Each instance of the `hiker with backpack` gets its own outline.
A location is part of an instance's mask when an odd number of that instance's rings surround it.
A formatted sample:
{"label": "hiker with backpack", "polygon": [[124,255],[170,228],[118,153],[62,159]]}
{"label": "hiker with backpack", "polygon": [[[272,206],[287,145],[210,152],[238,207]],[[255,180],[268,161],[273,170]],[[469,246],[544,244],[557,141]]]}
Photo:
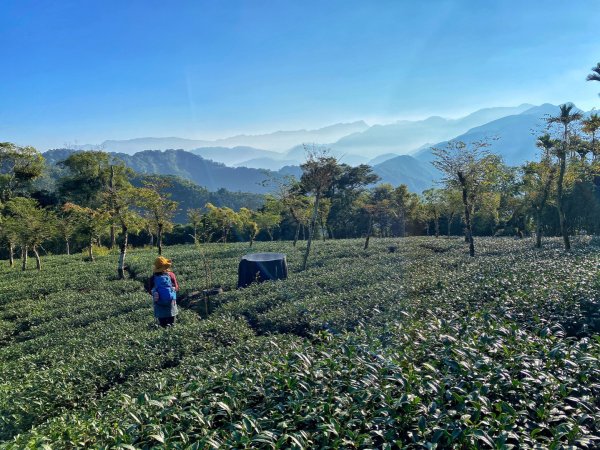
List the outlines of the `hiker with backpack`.
{"label": "hiker with backpack", "polygon": [[159,255],[154,262],[153,275],[146,281],[145,286],[147,292],[153,296],[154,316],[158,319],[160,327],[166,327],[174,324],[177,313],[176,294],[179,288],[175,274],[171,270],[172,261]]}

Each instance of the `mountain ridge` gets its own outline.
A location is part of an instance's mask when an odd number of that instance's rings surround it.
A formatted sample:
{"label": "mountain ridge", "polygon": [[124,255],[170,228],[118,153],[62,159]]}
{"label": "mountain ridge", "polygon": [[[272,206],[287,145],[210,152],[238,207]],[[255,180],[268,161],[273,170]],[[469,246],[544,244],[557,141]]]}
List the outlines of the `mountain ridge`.
{"label": "mountain ridge", "polygon": [[352,151],[360,148],[360,154],[373,158],[384,153],[408,154],[416,148],[428,142],[436,142],[450,139],[457,135],[461,134],[476,126],[482,125],[498,118],[528,110],[534,105],[522,104],[515,107],[498,107],[481,109],[465,116],[455,119],[446,119],[439,116],[433,116],[417,121],[398,121],[394,123],[385,125],[374,125],[363,132],[344,137],[331,145],[332,149],[339,151]]}
{"label": "mountain ridge", "polygon": [[[371,133],[384,129],[383,137],[393,144],[392,151],[378,154],[373,158],[369,157],[369,149],[365,146],[353,152],[338,143],[331,144],[330,153],[342,163],[353,165],[369,163],[382,180],[396,185],[404,183],[417,193],[431,186],[440,177],[430,164],[433,157],[430,147],[440,147],[452,140],[474,141],[499,136],[498,140],[491,141],[490,150],[500,154],[508,165],[517,165],[537,157],[536,136],[544,131],[545,117],[558,112],[558,106],[545,103],[537,106],[523,104],[516,107],[504,107],[483,109],[458,119],[447,119],[437,116],[432,116],[419,122],[409,121],[399,121],[390,127],[386,125],[375,125],[362,132],[353,133],[343,138],[359,139]],[[204,147],[191,150],[179,149],[141,151],[132,155],[120,152],[113,152],[135,170],[144,173],[158,173],[185,177],[210,190],[224,188],[229,190],[262,193],[269,192],[264,183],[268,179],[277,179],[288,174],[299,175],[299,165],[305,160],[306,150],[302,144],[292,147],[281,153],[249,146],[223,147]],[[426,132],[432,123],[442,124],[445,128],[440,132],[448,133],[454,125],[447,127],[448,123],[460,123],[460,127],[508,112],[514,113],[494,119],[442,140],[433,140],[430,135],[418,138],[425,143],[411,149],[407,154],[401,153],[400,144],[402,134],[396,132],[409,125],[413,131],[420,127]]]}
{"label": "mountain ridge", "polygon": [[146,137],[123,140],[105,140],[100,146],[107,151],[111,151],[130,154],[140,151],[149,150],[181,149],[188,150],[205,147],[236,147],[240,146],[253,147],[261,150],[282,152],[299,143],[318,141],[322,143],[332,142],[343,136],[369,128],[363,120],[345,123],[338,123],[311,130],[302,129],[298,130],[279,130],[271,133],[257,134],[241,134],[229,137],[212,140],[179,138],[180,137]]}

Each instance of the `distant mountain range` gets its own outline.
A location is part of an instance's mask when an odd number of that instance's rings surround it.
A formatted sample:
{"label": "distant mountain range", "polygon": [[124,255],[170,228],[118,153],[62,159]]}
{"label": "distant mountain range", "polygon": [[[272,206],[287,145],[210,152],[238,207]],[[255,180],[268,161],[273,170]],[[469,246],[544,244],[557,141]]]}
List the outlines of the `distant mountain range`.
{"label": "distant mountain range", "polygon": [[[502,156],[505,162],[510,165],[518,165],[538,157],[538,151],[536,144],[537,137],[545,131],[546,117],[557,114],[559,107],[548,103],[540,106],[530,107],[521,112],[496,119],[482,125],[473,128],[451,139],[463,141],[468,143],[488,138],[495,138],[489,141],[490,145],[489,150]],[[445,140],[434,144],[429,144],[413,151],[411,155],[404,155],[389,159],[374,166],[374,171],[386,182],[396,185],[402,183],[407,184],[411,190],[418,192],[434,185],[436,181],[440,179],[440,174],[432,167],[431,162],[434,158],[432,151],[432,147],[444,147],[450,140]]]}
{"label": "distant mountain range", "polygon": [[346,163],[353,165],[365,163],[386,153],[408,154],[428,142],[437,142],[450,139],[473,128],[503,117],[520,113],[532,107],[532,105],[524,104],[516,107],[499,107],[482,109],[459,119],[447,119],[435,116],[422,120],[402,120],[390,124],[369,126],[363,121],[336,124],[313,130],[277,131],[272,133],[253,135],[241,135],[215,140],[201,140],[172,137],[159,138],[149,137],[124,140],[107,140],[99,145],[82,145],[73,148],[84,150],[102,149],[106,151],[132,155],[143,150],[158,150],[177,149],[188,150],[207,159],[234,167],[265,168],[271,170],[277,170],[286,165],[298,165],[305,159],[304,144],[318,143],[329,147],[333,155]]}
{"label": "distant mountain range", "polygon": [[[434,117],[419,121],[399,121],[393,124],[368,126],[363,122],[335,125],[317,130],[281,132],[254,136],[239,136],[210,142],[246,144],[231,147],[210,145],[183,151],[187,147],[209,142],[172,138],[146,138],[127,141],[106,141],[105,151],[124,149],[128,152],[115,152],[124,162],[139,173],[156,173],[180,176],[212,191],[224,188],[228,190],[255,193],[265,193],[273,190],[268,181],[278,180],[287,175],[299,176],[301,172],[298,166],[306,159],[304,144],[294,139],[323,138],[350,132],[328,146],[332,155],[348,165],[370,164],[383,181],[396,185],[403,183],[417,193],[431,186],[441,177],[430,163],[433,158],[431,148],[444,146],[449,140],[461,140],[468,142],[489,138],[498,138],[490,142],[490,150],[501,155],[508,164],[517,165],[537,157],[536,137],[545,132],[545,118],[558,112],[558,106],[547,104],[536,106],[525,104],[516,107],[508,107],[483,109],[459,119],[446,119]],[[129,154],[134,148],[167,145],[184,149],[160,151],[148,150]],[[69,150],[54,150],[43,154],[51,159],[59,155],[63,156]],[[283,151],[274,151],[275,146],[297,142]],[[263,149],[247,145],[251,141],[263,145]]]}
{"label": "distant mountain range", "polygon": [[141,138],[126,140],[106,140],[100,146],[106,151],[132,154],[139,151],[148,150],[182,149],[189,150],[204,147],[253,147],[271,151],[282,152],[296,145],[307,142],[327,143],[334,142],[344,136],[365,130],[369,127],[363,120],[350,123],[340,123],[313,130],[276,131],[272,133],[255,135],[240,135],[222,139],[212,140],[197,140],[174,137],[158,138]]}
{"label": "distant mountain range", "polygon": [[[519,114],[503,117],[473,128],[462,134],[456,136],[451,140],[458,140],[466,142],[473,142],[488,138],[499,138],[490,142],[489,150],[502,156],[505,162],[510,165],[517,165],[529,160],[537,159],[538,153],[536,145],[537,136],[544,133],[546,124],[545,117],[558,114],[560,107],[549,104],[543,105],[529,108]],[[443,147],[448,141],[442,141],[427,148],[421,149],[413,154],[417,159],[424,162],[429,162],[433,160],[433,155],[430,147]]]}
{"label": "distant mountain range", "polygon": [[405,120],[387,125],[375,125],[362,132],[357,133],[344,137],[331,145],[333,149],[340,152],[356,153],[373,157],[386,153],[410,154],[416,148],[428,142],[437,142],[450,139],[469,130],[474,127],[479,126],[501,117],[518,114],[529,109],[534,105],[523,104],[517,107],[503,107],[482,109],[459,119],[446,119],[436,116],[418,121],[409,121]]}

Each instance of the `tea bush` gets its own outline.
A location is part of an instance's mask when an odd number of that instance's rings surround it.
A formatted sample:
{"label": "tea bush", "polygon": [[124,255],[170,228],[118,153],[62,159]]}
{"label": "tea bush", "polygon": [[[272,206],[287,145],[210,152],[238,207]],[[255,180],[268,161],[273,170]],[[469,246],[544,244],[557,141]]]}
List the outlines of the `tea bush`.
{"label": "tea bush", "polygon": [[128,257],[130,280],[115,280],[115,255],[99,256],[93,264],[76,256],[49,256],[42,272],[0,269],[0,447],[7,448],[449,448],[597,448],[600,444],[600,249],[581,239],[567,256],[560,249],[560,242],[549,239],[544,250],[533,250],[531,241],[493,238],[479,240],[479,257],[472,259],[460,239],[407,238],[374,240],[365,252],[359,240],[317,242],[309,270],[299,272],[303,248],[275,242],[257,243],[253,251],[277,251],[287,253],[290,279],[235,290],[239,258],[250,250],[243,244],[206,245],[202,254],[192,246],[166,247],[165,255],[171,258],[184,295],[219,284],[226,292],[210,299],[209,314],[184,302],[175,328],[161,329],[154,324],[149,297],[141,287],[155,256],[151,249],[134,250]]}

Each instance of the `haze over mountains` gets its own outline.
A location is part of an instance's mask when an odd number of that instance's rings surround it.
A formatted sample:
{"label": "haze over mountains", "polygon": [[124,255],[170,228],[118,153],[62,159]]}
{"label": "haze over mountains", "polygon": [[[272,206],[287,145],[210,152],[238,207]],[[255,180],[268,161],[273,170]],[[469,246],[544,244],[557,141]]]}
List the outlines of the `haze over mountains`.
{"label": "haze over mountains", "polygon": [[230,165],[240,165],[244,163],[266,158],[287,163],[291,161],[300,162],[305,156],[300,144],[307,143],[316,143],[328,145],[337,155],[355,159],[360,158],[365,162],[384,153],[407,154],[426,143],[449,139],[472,128],[502,117],[523,112],[533,106],[524,104],[516,107],[499,107],[482,109],[459,119],[446,119],[438,116],[434,116],[421,120],[401,120],[389,124],[368,126],[364,121],[336,124],[314,130],[276,131],[272,133],[256,135],[241,135],[215,140],[198,140],[175,137],[166,137],[162,138],[150,137],[125,140],[107,140],[98,146],[88,145],[76,147],[80,149],[102,148],[107,151],[120,153],[133,154],[139,151],[175,149],[191,150],[204,157]]}
{"label": "haze over mountains", "polygon": [[491,142],[490,150],[500,154],[509,165],[517,165],[537,157],[536,137],[545,131],[545,117],[558,113],[558,106],[548,104],[537,106],[523,104],[515,107],[503,107],[482,109],[459,119],[447,119],[436,117],[412,121],[404,120],[385,125],[369,126],[363,121],[334,125],[316,130],[281,131],[255,136],[243,135],[212,141],[205,141],[175,138],[142,138],[123,141],[105,141],[101,147],[106,151],[115,152],[131,167],[140,173],[156,173],[178,175],[213,190],[224,188],[233,191],[263,193],[273,189],[265,185],[264,180],[281,178],[285,174],[300,175],[299,166],[305,158],[304,143],[317,143],[326,145],[341,162],[351,165],[369,163],[383,181],[396,185],[403,183],[416,193],[434,185],[439,175],[430,163],[433,158],[431,147],[442,146],[450,140],[458,139],[467,142],[489,138],[497,138]]}
{"label": "haze over mountains", "polygon": [[[511,115],[494,120],[480,126],[473,128],[464,133],[452,138],[460,141],[471,142],[489,138],[497,137],[497,140],[491,140],[489,150],[502,155],[505,162],[510,165],[517,165],[537,157],[538,150],[535,144],[538,136],[546,131],[546,117],[558,114],[560,107],[549,104],[545,104],[528,109],[518,115]],[[433,156],[430,146],[412,154],[421,161],[428,162],[433,161]],[[433,147],[440,147],[446,144],[447,140],[433,145]]]}
{"label": "haze over mountains", "polygon": [[101,144],[103,148],[113,151],[132,154],[138,151],[149,150],[180,149],[189,150],[202,147],[253,147],[266,150],[281,152],[303,142],[313,142],[330,143],[350,134],[366,130],[369,126],[363,121],[336,124],[313,130],[277,131],[269,134],[251,135],[241,135],[215,140],[202,140],[184,139],[175,137],[159,138],[141,138],[122,141],[116,140],[107,140]]}

